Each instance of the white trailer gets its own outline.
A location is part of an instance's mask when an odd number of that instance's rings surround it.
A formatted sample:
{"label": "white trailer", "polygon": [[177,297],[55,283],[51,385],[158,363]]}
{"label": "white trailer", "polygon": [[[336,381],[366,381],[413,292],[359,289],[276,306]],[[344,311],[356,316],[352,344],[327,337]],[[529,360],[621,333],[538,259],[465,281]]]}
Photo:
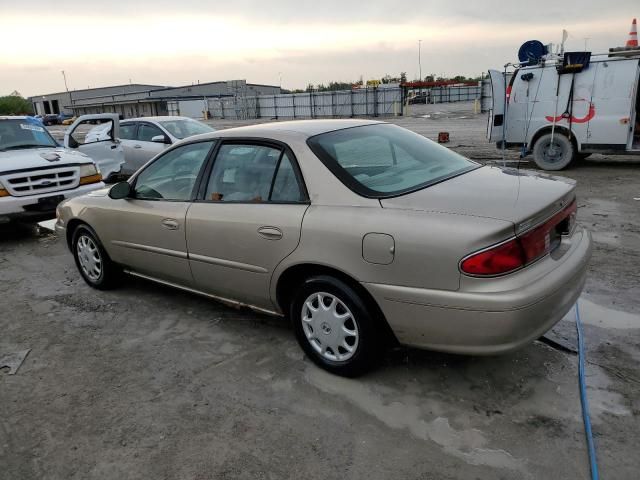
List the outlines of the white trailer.
{"label": "white trailer", "polygon": [[489,112],[487,138],[501,148],[520,150],[523,157],[531,153],[538,167],[547,170],[561,170],[570,165],[572,161],[588,156],[592,153],[627,154],[640,154],[640,127],[639,50],[626,51],[592,56],[586,67],[577,73],[563,73],[563,58],[552,56],[536,65],[523,66],[515,65],[515,71],[489,70],[492,92],[492,106]]}

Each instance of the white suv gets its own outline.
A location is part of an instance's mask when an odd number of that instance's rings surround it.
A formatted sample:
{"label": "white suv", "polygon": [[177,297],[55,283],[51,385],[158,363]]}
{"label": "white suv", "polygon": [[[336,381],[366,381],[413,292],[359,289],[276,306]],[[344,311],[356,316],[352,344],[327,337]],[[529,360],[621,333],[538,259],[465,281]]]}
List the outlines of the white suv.
{"label": "white suv", "polygon": [[0,116],[0,223],[5,223],[13,219],[31,219],[35,220],[52,217],[57,206],[62,200],[83,194],[104,187],[101,174],[95,162],[88,156],[80,151],[60,147],[38,120],[32,117],[18,116]]}

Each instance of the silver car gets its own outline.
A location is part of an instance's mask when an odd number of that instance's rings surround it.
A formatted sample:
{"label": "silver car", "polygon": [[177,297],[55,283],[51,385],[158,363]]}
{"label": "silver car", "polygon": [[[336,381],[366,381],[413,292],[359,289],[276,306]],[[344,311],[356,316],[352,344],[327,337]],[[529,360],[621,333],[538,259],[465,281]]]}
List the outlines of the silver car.
{"label": "silver car", "polygon": [[[156,155],[174,143],[181,140],[195,135],[214,132],[213,128],[201,122],[187,117],[173,116],[157,116],[153,117],[143,117],[124,120],[120,122],[119,137],[124,150],[125,162],[121,173],[130,174],[136,171]],[[87,135],[85,142],[94,142],[105,139],[109,134],[109,125],[99,125],[90,131]]]}
{"label": "silver car", "polygon": [[575,185],[572,181],[543,174],[480,165],[403,128],[381,122],[348,120],[289,121],[232,129],[194,137],[173,145],[129,179],[110,188],[62,203],[55,229],[67,240],[81,275],[89,285],[100,289],[115,286],[122,272],[266,313],[289,316],[300,345],[314,362],[336,374],[357,375],[377,362],[390,342],[461,354],[496,354],[520,348],[545,333],[571,308],[583,288],[591,247],[590,233],[576,225]]}

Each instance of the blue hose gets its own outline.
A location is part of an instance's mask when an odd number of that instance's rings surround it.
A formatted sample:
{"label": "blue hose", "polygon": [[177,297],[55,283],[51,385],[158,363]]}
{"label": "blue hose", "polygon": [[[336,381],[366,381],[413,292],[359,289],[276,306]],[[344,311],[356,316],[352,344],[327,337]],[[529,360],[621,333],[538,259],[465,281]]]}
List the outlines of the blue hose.
{"label": "blue hose", "polygon": [[596,455],[589,414],[589,406],[586,391],[584,360],[584,345],[581,320],[577,301],[575,305],[576,317],[576,324],[578,340],[579,366],[579,383],[581,406],[586,438],[587,442],[590,465],[591,477],[592,480],[598,480],[599,476]]}

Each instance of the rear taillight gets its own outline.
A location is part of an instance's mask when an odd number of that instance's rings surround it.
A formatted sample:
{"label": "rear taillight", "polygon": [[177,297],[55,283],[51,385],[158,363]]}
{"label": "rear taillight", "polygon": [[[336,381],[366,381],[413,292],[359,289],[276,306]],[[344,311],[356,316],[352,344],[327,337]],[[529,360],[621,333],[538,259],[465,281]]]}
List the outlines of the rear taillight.
{"label": "rear taillight", "polygon": [[508,241],[468,256],[460,264],[460,268],[463,273],[476,276],[493,276],[505,274],[516,270],[530,264],[549,253],[559,244],[561,235],[570,233],[575,222],[577,207],[575,199],[571,204],[541,225],[525,232]]}
{"label": "rear taillight", "polygon": [[484,251],[474,254],[468,257],[461,262],[461,270],[465,273],[472,275],[478,275],[482,276],[503,274],[521,268],[525,263],[525,257],[523,249],[518,239],[514,239]]}

